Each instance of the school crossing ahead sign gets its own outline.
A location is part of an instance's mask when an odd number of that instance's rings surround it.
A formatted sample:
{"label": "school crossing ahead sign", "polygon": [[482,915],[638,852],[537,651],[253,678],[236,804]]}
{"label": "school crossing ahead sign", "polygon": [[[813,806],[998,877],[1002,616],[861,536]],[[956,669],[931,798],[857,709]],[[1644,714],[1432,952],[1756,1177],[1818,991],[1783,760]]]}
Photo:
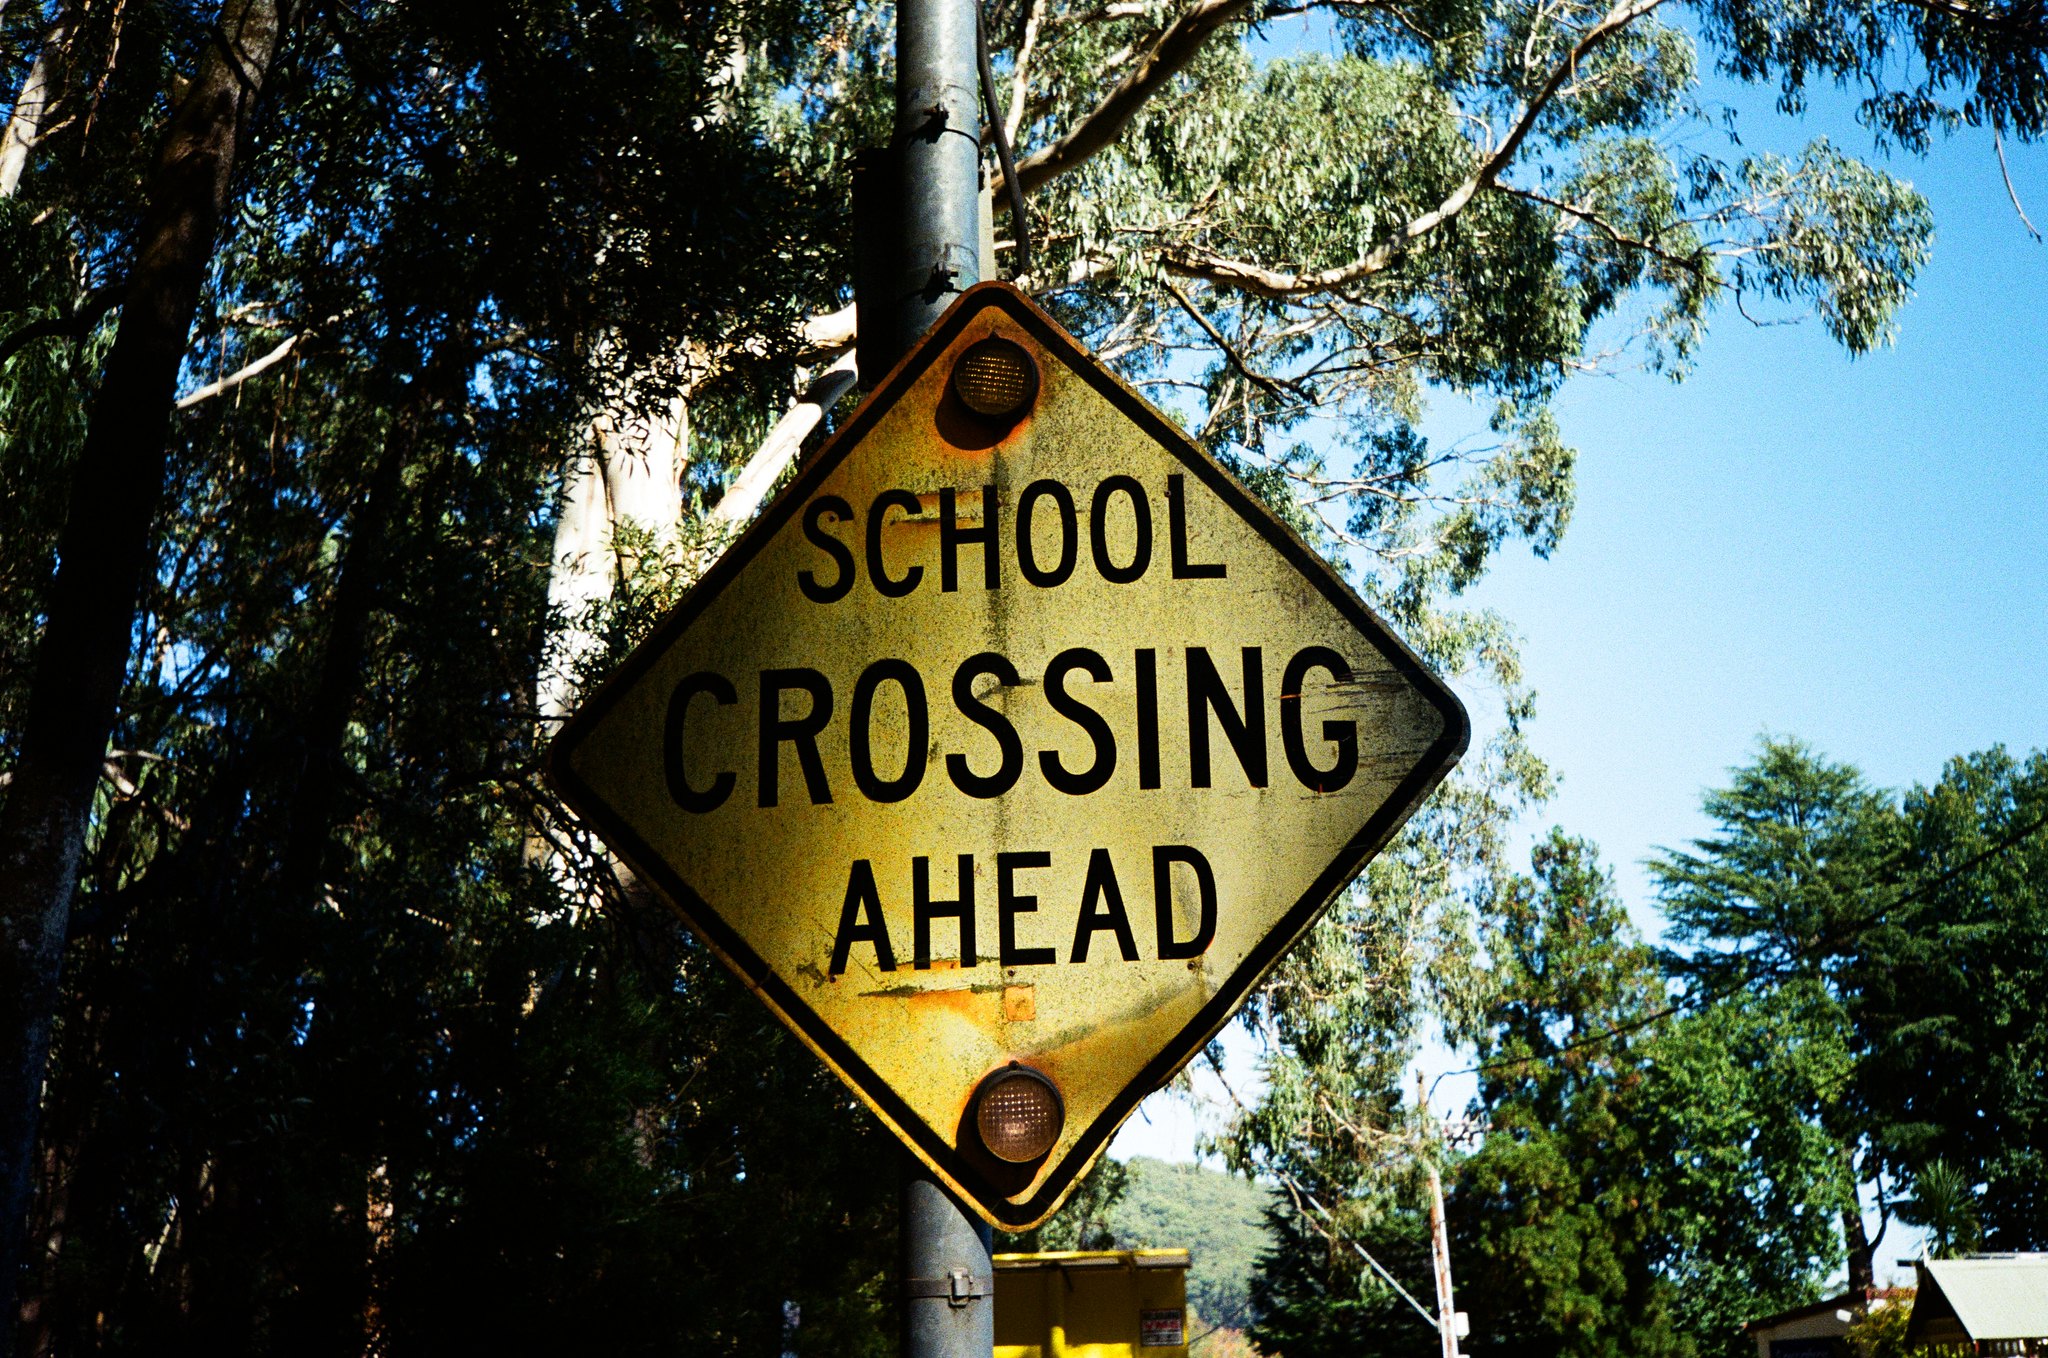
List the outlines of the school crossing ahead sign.
{"label": "school crossing ahead sign", "polygon": [[1183,1066],[1451,767],[1469,736],[1463,708],[1311,549],[1015,288],[989,283],[970,289],[563,731],[549,757],[562,796],[942,1179],[995,1224],[1021,1230],[1048,1216],[1139,1101]]}

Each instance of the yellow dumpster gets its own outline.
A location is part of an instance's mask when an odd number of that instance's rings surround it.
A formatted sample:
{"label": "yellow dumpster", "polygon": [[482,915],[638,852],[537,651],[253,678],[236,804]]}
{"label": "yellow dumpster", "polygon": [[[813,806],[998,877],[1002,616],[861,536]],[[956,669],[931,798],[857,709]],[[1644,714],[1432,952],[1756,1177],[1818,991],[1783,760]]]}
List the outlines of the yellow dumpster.
{"label": "yellow dumpster", "polygon": [[995,1358],[1187,1358],[1185,1282],[1189,1253],[1182,1249],[995,1254]]}

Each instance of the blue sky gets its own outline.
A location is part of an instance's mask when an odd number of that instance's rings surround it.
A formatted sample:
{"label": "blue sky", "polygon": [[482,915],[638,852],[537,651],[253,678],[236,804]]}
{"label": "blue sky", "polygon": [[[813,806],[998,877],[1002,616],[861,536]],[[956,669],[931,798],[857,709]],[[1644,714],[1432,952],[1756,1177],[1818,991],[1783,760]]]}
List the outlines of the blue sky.
{"label": "blue sky", "polygon": [[[1570,382],[1557,405],[1566,438],[1580,449],[1578,509],[1562,547],[1547,561],[1508,551],[1470,598],[1501,612],[1523,633],[1525,664],[1542,697],[1533,739],[1561,776],[1560,795],[1528,823],[1531,837],[1553,823],[1599,842],[1644,928],[1655,931],[1641,859],[1705,831],[1698,796],[1751,754],[1761,734],[1797,735],[1888,787],[1933,779],[1948,756],[2002,742],[2018,750],[2048,746],[2048,252],[2014,213],[1989,132],[1968,128],[1921,157],[1882,154],[1854,117],[1855,94],[1820,88],[1801,118],[1778,113],[1771,92],[1706,73],[1698,95],[1710,112],[1733,109],[1745,150],[1791,154],[1819,135],[1911,182],[1928,197],[1938,229],[1932,259],[1898,318],[1897,344],[1854,358],[1795,310],[1750,299],[1761,326],[1724,306],[1690,375],[1680,384],[1625,362]],[[2005,147],[2020,203],[2048,225],[2048,146]],[[1273,23],[1262,47],[1273,56],[1338,49],[1326,16]],[[1482,413],[1443,398],[1426,427],[1434,440],[1485,434]],[[1484,727],[1490,695],[1474,688],[1467,699]]]}
{"label": "blue sky", "polygon": [[[1888,787],[1934,779],[1948,756],[2001,742],[2020,751],[2048,746],[2048,316],[2048,249],[2031,238],[2010,205],[1988,133],[1969,133],[1890,167],[1929,196],[1938,230],[1933,259],[1902,315],[1897,345],[1852,360],[1813,323],[1756,328],[1730,309],[1718,314],[1696,371],[1679,386],[1642,370],[1574,381],[1559,404],[1564,430],[1581,450],[1579,506],[1564,544],[1548,563],[1511,553],[1474,594],[1517,624],[1540,705],[1533,738],[1562,777],[1559,795],[1531,827],[1556,823],[1599,842],[1644,927],[1655,928],[1640,860],[1707,830],[1698,797],[1752,752],[1761,734],[1797,735]],[[2048,149],[2007,147],[2016,187],[2031,212],[2048,221]],[[1784,146],[1800,133],[1750,92],[1737,90],[1748,143]],[[1823,109],[1805,125],[1861,152],[1869,139],[1839,107]]]}
{"label": "blue sky", "polygon": [[[1933,258],[1901,316],[1897,345],[1852,360],[1815,322],[1755,327],[1730,307],[1718,313],[1696,368],[1682,385],[1638,369],[1573,380],[1558,406],[1565,434],[1580,450],[1578,511],[1550,561],[1512,551],[1473,594],[1522,631],[1525,666],[1541,697],[1532,739],[1560,776],[1559,795],[1522,827],[1531,839],[1553,823],[1598,843],[1641,927],[1654,934],[1658,922],[1641,862],[1659,846],[1679,846],[1708,830],[1698,800],[1768,734],[1797,736],[1891,788],[1934,779],[1949,756],[2002,743],[2018,752],[2048,747],[2048,254],[2014,214],[1988,132],[1973,129],[1937,145],[1929,156],[1881,161],[1928,196],[1938,229]],[[1824,92],[1802,120],[1777,115],[1768,94],[1709,77],[1702,96],[1735,107],[1746,146],[1790,152],[1818,134],[1859,155],[1876,156],[1848,97]],[[1197,1119],[1186,1106],[1156,1095],[1117,1139],[1115,1153],[1190,1158]],[[2006,146],[2014,187],[2036,221],[2048,225],[2048,148]],[[1434,434],[1469,431],[1473,419],[1450,405],[1431,423]],[[1885,1262],[1918,1249],[1895,1228],[1884,1247]],[[1449,1082],[1435,1100],[1451,1112],[1470,1094]],[[1432,1074],[1464,1062],[1435,1049],[1423,1054]]]}

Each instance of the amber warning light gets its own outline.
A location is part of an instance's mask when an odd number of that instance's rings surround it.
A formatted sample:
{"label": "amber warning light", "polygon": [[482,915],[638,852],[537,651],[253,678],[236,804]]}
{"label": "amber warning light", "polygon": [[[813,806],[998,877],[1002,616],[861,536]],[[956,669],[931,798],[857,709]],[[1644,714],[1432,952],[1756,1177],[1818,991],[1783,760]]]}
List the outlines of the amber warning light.
{"label": "amber warning light", "polygon": [[975,413],[993,419],[1016,417],[1036,399],[1038,384],[1037,368],[1021,345],[1002,338],[988,338],[969,347],[958,360],[952,374],[953,387],[963,403]]}
{"label": "amber warning light", "polygon": [[1064,1106],[1056,1087],[1043,1075],[1016,1062],[986,1079],[978,1096],[975,1123],[983,1143],[994,1156],[1009,1163],[1026,1164],[1043,1157],[1056,1142],[1064,1123]]}

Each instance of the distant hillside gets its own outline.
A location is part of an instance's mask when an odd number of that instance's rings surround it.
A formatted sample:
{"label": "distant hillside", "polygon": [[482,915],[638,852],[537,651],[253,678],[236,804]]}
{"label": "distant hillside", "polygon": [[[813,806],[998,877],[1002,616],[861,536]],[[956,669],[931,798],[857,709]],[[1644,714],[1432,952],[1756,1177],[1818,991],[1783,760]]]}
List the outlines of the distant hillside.
{"label": "distant hillside", "polygon": [[1190,1304],[1205,1323],[1243,1329],[1249,1322],[1249,1281],[1267,1241],[1263,1216],[1268,1192],[1241,1178],[1196,1165],[1172,1164],[1148,1158],[1134,1158],[1127,1163],[1128,1181],[1125,1193],[1110,1213],[1110,1226],[1120,1248],[1187,1248],[1191,1253],[1188,1287]]}

